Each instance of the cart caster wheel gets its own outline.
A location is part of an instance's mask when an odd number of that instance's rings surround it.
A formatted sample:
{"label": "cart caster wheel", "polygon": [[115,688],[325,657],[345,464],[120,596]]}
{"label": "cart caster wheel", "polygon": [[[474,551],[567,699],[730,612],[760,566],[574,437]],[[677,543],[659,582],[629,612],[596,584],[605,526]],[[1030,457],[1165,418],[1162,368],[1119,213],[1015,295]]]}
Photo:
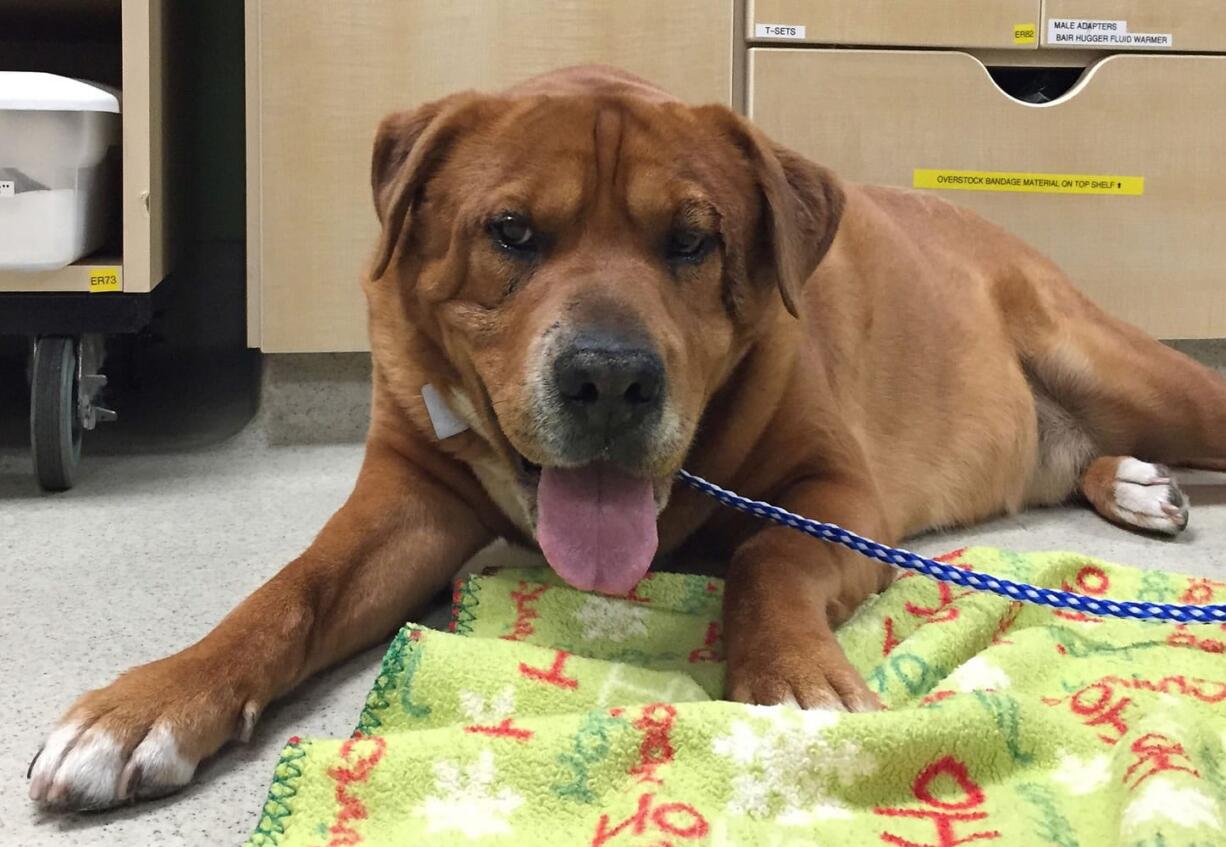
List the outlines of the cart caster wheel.
{"label": "cart caster wheel", "polygon": [[48,491],[63,491],[72,487],[80,457],[82,430],[78,412],[78,361],[76,340],[66,337],[43,337],[36,342],[33,355],[30,428],[35,474],[41,488]]}

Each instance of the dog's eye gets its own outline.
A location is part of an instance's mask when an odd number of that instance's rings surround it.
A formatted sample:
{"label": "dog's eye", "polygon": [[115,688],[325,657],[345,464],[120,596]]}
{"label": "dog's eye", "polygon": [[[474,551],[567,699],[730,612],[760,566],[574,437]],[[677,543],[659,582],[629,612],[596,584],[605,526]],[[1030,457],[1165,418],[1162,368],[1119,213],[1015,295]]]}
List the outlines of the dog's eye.
{"label": "dog's eye", "polygon": [[514,213],[504,213],[495,217],[488,223],[487,228],[490,235],[499,246],[506,250],[521,254],[535,252],[538,247],[536,235],[526,218]]}
{"label": "dog's eye", "polygon": [[691,262],[697,262],[706,256],[715,245],[715,236],[708,233],[694,230],[676,230],[670,234],[667,247],[667,254],[670,261]]}

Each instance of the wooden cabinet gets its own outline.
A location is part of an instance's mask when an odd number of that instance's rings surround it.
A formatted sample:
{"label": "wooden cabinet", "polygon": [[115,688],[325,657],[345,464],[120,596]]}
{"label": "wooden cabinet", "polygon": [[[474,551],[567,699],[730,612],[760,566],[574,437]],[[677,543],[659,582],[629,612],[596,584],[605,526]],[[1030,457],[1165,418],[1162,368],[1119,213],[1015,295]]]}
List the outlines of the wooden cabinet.
{"label": "wooden cabinet", "polygon": [[[1226,160],[1226,57],[1123,54],[1110,56],[1091,67],[1065,96],[1043,106],[1019,102],[1001,91],[980,61],[967,53],[939,51],[753,49],[748,62],[750,115],[770,136],[855,181],[923,188],[989,217],[1058,261],[1080,288],[1107,310],[1164,339],[1226,336],[1226,173],[1221,166]],[[1025,189],[1027,179],[1070,180],[1074,194]],[[1102,193],[1084,193],[1098,179]]]}
{"label": "wooden cabinet", "polygon": [[832,45],[872,45],[935,46],[1034,49],[1038,44],[1037,29],[1041,0],[864,0],[747,0],[747,37],[754,41],[801,42]]}
{"label": "wooden cabinet", "polygon": [[[105,83],[122,88],[122,182],[116,197],[103,199],[113,214],[122,219],[122,240],[63,269],[43,272],[0,271],[0,292],[90,292],[90,279],[102,273],[111,283],[103,292],[147,293],[160,283],[171,269],[171,228],[168,206],[174,189],[165,177],[167,161],[173,155],[167,136],[165,71],[169,55],[165,31],[166,17],[176,11],[170,0],[23,0],[13,0],[0,9],[0,70],[41,70]],[[22,26],[4,26],[8,14]]]}
{"label": "wooden cabinet", "polygon": [[[1220,93],[1226,90],[1226,57],[1177,55],[1043,47],[1045,22],[1055,17],[1127,21],[1130,31],[1171,32],[1176,51],[1214,51],[1226,29],[1226,4],[1215,0],[976,0],[973,14],[964,0],[621,0],[517,0],[368,0],[359,4],[317,0],[247,0],[249,342],[268,352],[348,351],[368,348],[364,305],[359,282],[378,233],[367,182],[372,135],[381,116],[465,88],[497,90],[535,73],[579,62],[607,62],[641,74],[693,102],[748,103],[750,115],[775,137],[856,180],[916,186],[921,170],[1141,178],[1143,189],[1133,195],[953,190],[949,181],[929,189],[992,218],[1059,261],[1084,290],[1109,309],[1162,337],[1226,336],[1226,176],[1226,126]],[[1088,68],[1070,91],[1043,105],[1019,102],[999,88],[986,66]],[[915,48],[956,47],[962,51],[864,49],[870,44]],[[758,24],[791,27],[783,34],[758,34]]]}
{"label": "wooden cabinet", "polygon": [[594,0],[491,2],[484,0],[366,0],[356,4],[323,0],[247,0],[249,342],[267,352],[345,351],[367,349],[366,312],[358,281],[378,233],[369,190],[369,160],[374,131],[381,116],[465,88],[496,90],[537,72],[582,62],[613,63],[649,78],[692,102],[733,102],[734,4],[731,0],[621,0],[615,4]]}

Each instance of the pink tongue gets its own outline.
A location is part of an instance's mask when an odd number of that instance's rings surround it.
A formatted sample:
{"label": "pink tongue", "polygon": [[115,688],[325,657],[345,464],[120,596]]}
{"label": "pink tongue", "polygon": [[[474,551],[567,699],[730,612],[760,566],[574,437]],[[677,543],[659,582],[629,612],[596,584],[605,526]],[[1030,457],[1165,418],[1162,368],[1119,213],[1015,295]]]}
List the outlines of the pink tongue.
{"label": "pink tongue", "polygon": [[634,478],[606,464],[597,463],[578,469],[542,468],[538,491],[537,539],[549,563],[566,582],[577,588],[611,594],[627,594],[646,573],[657,550],[656,508],[651,481]]}

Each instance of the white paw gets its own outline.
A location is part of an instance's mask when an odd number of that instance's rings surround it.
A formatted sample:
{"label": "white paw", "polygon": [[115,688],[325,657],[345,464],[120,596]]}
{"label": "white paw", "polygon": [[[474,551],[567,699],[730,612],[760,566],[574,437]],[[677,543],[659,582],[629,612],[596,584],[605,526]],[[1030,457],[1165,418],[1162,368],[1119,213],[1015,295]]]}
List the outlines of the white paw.
{"label": "white paw", "polygon": [[112,732],[96,725],[87,728],[76,721],[62,725],[52,732],[30,769],[30,798],[42,805],[54,808],[92,809],[104,808],[138,798],[159,796],[181,788],[191,780],[197,763],[181,755],[174,734],[166,723],[156,723],[132,749],[128,750]]}
{"label": "white paw", "polygon": [[1143,462],[1134,458],[1125,458],[1119,463],[1113,488],[1113,500],[1110,507],[1116,518],[1125,524],[1146,530],[1172,535],[1179,533],[1188,525],[1188,501],[1166,467]]}

